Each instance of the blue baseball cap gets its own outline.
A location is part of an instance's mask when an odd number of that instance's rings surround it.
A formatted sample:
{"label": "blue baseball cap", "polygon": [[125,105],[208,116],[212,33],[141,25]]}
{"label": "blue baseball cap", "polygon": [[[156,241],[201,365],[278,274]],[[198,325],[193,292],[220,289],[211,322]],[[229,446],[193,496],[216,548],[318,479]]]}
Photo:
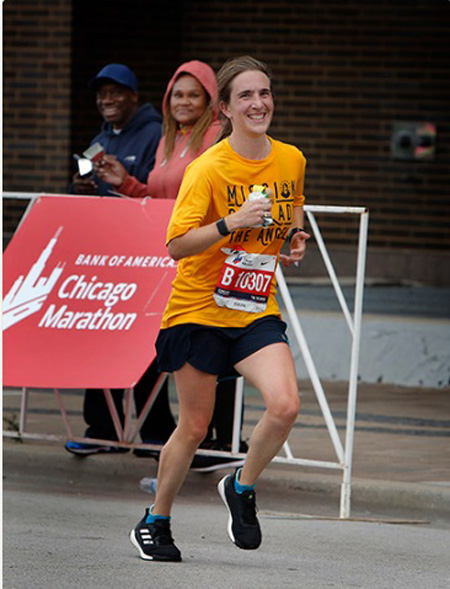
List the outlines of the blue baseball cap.
{"label": "blue baseball cap", "polygon": [[132,70],[125,65],[112,63],[107,65],[99,71],[97,75],[90,81],[89,85],[90,89],[96,91],[102,83],[110,81],[120,84],[136,92],[138,91],[138,81],[136,76]]}

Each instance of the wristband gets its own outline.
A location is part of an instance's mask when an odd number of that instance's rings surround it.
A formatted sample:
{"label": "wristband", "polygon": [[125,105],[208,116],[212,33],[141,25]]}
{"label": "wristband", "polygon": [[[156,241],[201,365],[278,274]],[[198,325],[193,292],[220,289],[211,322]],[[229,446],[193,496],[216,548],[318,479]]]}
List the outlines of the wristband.
{"label": "wristband", "polygon": [[289,244],[290,244],[293,237],[296,233],[305,231],[303,230],[305,229],[298,227],[293,227],[289,232],[287,238]]}
{"label": "wristband", "polygon": [[216,222],[216,226],[219,232],[222,236],[228,236],[231,232],[228,228],[227,226],[224,218],[222,218]]}

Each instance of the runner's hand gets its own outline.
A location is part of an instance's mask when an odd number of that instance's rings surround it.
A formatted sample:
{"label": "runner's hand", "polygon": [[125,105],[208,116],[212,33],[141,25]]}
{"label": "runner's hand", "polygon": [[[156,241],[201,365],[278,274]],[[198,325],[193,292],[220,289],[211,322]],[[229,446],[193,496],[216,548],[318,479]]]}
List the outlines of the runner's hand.
{"label": "runner's hand", "polygon": [[262,225],[265,214],[270,214],[273,205],[269,199],[260,199],[258,200],[246,200],[238,211],[226,217],[226,223],[231,232],[237,229],[258,227]]}
{"label": "runner's hand", "polygon": [[306,248],[306,241],[310,238],[310,234],[306,233],[305,231],[301,231],[294,234],[291,240],[290,247],[290,255],[280,254],[279,259],[283,266],[288,266],[294,263],[297,265],[303,258],[305,254]]}

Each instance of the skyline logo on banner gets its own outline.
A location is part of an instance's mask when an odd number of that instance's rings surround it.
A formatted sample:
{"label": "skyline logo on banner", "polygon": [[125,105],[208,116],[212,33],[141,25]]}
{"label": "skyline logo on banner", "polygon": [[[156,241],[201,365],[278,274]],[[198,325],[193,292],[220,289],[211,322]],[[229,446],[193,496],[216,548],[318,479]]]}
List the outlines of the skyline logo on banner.
{"label": "skyline logo on banner", "polygon": [[3,302],[3,331],[23,319],[40,310],[64,269],[64,264],[61,266],[59,262],[47,278],[41,276],[45,268],[46,263],[51,254],[61,232],[63,228],[61,226],[41,254],[26,276],[24,275],[19,276],[8,293],[5,296]]}

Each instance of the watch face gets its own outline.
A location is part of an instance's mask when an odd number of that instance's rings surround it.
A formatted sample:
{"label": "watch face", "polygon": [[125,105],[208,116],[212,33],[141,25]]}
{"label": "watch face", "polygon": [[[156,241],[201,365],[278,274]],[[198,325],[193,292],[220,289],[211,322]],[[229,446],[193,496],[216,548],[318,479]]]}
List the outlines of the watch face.
{"label": "watch face", "polygon": [[224,219],[223,218],[216,222],[216,225],[220,234],[224,236],[226,236],[230,234],[230,232],[227,227]]}

